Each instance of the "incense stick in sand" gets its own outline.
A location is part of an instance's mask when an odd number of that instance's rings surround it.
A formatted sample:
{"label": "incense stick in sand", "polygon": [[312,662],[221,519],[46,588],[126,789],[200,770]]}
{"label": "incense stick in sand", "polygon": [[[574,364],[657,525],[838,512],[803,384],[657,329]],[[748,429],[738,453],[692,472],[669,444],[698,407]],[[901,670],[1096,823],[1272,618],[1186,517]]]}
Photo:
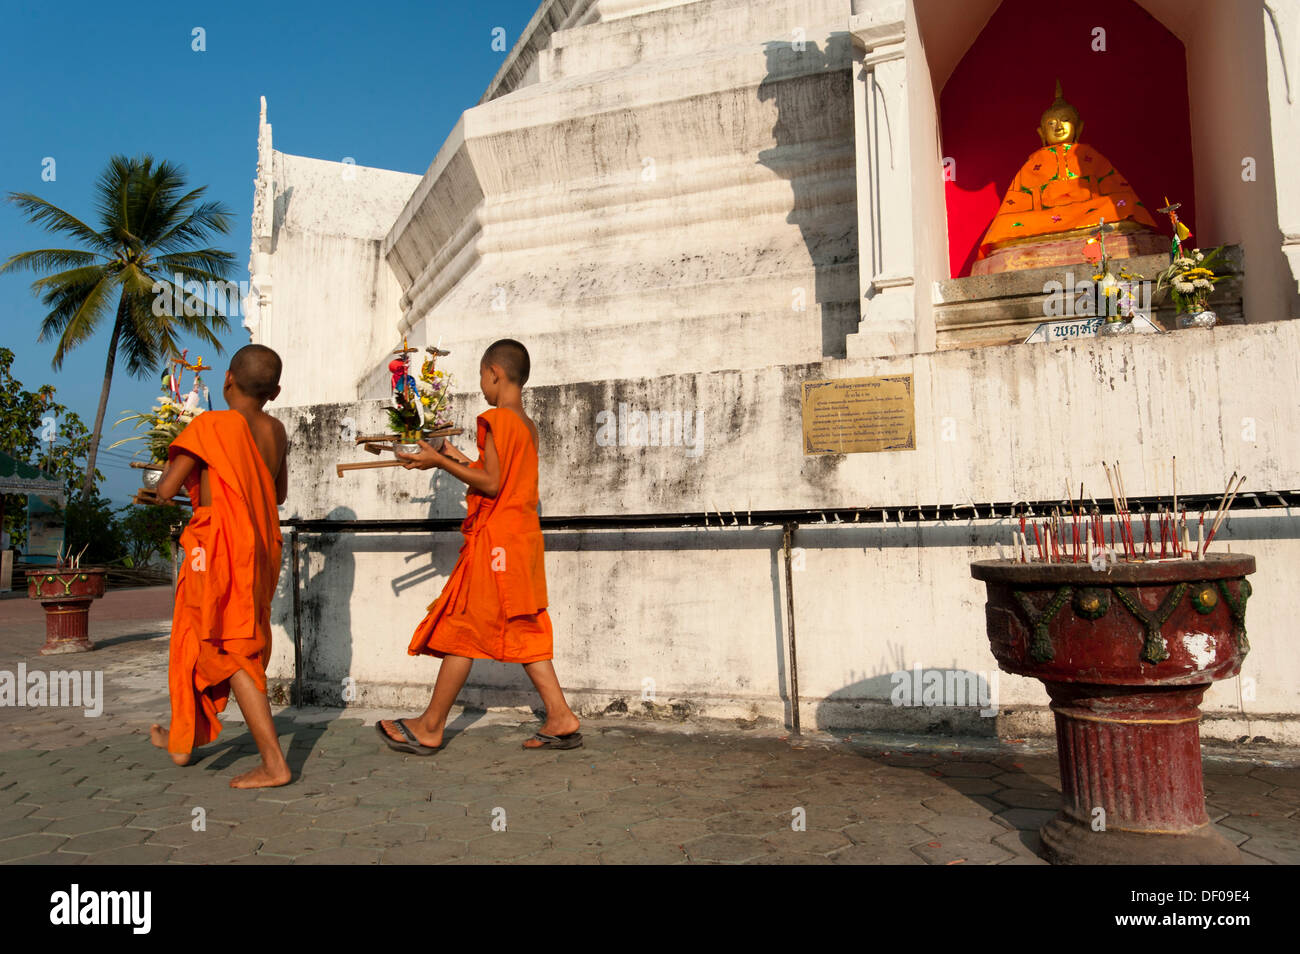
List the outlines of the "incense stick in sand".
{"label": "incense stick in sand", "polygon": [[1177,479],[1176,481],[1176,454],[1172,459],[1172,474],[1173,496],[1173,512],[1174,510],[1175,519],[1178,511]]}
{"label": "incense stick in sand", "polygon": [[1212,541],[1219,527],[1225,519],[1235,498],[1246,478],[1243,474],[1235,487],[1232,491],[1231,496],[1226,498],[1219,514],[1211,528],[1206,540],[1205,546],[1208,547]]}

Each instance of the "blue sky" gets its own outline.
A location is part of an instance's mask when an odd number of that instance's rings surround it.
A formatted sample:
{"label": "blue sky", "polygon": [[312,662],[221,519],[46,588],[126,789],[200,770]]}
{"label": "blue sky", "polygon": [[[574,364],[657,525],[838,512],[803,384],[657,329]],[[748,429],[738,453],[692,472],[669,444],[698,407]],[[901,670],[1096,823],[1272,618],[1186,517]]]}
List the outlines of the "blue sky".
{"label": "blue sky", "polygon": [[[422,174],[462,111],[475,105],[508,53],[493,49],[493,30],[503,29],[508,52],[538,6],[538,0],[478,0],[474,2],[276,2],[170,3],[131,9],[75,0],[53,4],[5,4],[4,30],[0,32],[0,131],[0,193],[32,192],[93,225],[92,186],[112,154],[151,154],[183,165],[191,186],[208,186],[206,197],[226,204],[233,216],[232,230],[212,243],[236,256],[235,281],[246,281],[260,95],[266,95],[275,148],[282,152]],[[92,426],[103,378],[110,326],[78,347],[57,372],[50,368],[55,342],[36,342],[44,309],[30,290],[32,273],[0,275],[0,343],[16,352],[14,374],[29,391],[51,382],[61,400]],[[118,364],[108,405],[102,448],[130,431],[110,428],[123,411],[150,406],[158,395],[157,376],[133,379]],[[0,261],[27,249],[68,246],[68,241],[29,224],[14,205],[0,201]],[[125,463],[129,445],[101,460],[107,496],[127,503],[140,481]],[[216,408],[222,407],[219,382],[229,355],[249,339],[235,316],[221,357],[193,343],[190,353],[216,368],[206,376]],[[42,181],[45,157],[54,158],[55,181]],[[192,50],[194,28],[204,30],[205,51]]]}

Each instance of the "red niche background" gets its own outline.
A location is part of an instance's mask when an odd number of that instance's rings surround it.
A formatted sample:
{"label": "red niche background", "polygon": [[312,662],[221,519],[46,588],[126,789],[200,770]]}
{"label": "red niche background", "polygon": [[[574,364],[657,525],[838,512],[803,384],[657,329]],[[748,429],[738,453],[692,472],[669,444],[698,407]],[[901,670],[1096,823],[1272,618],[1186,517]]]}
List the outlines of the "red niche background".
{"label": "red niche background", "polygon": [[[1195,232],[1194,200],[1185,50],[1180,40],[1132,0],[1090,0],[1085,4],[1055,5],[1036,0],[1004,0],[946,82],[939,101],[943,157],[954,160],[953,180],[945,183],[951,276],[968,276],[979,245],[1012,179],[1030,154],[1041,145],[1036,131],[1042,112],[1053,102],[1056,79],[1061,79],[1065,98],[1079,110],[1083,125],[1080,140],[1101,152],[1128,180],[1163,232],[1169,234],[1168,217],[1157,214],[1165,195],[1183,204],[1178,216]],[[1093,51],[1093,30],[1104,28],[1106,52]]]}

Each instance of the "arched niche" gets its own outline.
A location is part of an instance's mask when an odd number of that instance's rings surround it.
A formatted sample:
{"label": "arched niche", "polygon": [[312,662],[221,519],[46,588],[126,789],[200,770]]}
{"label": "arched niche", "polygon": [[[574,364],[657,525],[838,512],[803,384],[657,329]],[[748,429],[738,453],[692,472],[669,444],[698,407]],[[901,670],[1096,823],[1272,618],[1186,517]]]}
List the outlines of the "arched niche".
{"label": "arched niche", "polygon": [[[1296,281],[1281,251],[1288,237],[1279,226],[1279,187],[1273,145],[1278,132],[1269,114],[1279,111],[1277,65],[1283,55],[1296,59],[1274,36],[1273,13],[1262,0],[1094,0],[1086,4],[1057,5],[1018,0],[909,0],[937,109],[935,168],[949,155],[956,161],[956,183],[944,183],[948,241],[942,260],[929,263],[934,275],[967,275],[974,250],[1012,176],[1038,143],[1034,129],[1059,77],[1084,119],[1083,139],[1106,155],[1129,179],[1148,208],[1158,208],[1165,194],[1182,203],[1197,245],[1240,244],[1245,251],[1244,307],[1248,322],[1293,317],[1296,307]],[[1106,51],[1092,50],[1095,28],[1106,29]],[[975,207],[986,204],[987,216],[978,223]],[[939,257],[938,244],[917,253]]]}
{"label": "arched niche", "polygon": [[1078,108],[1083,119],[1082,140],[1100,151],[1126,176],[1154,219],[1165,194],[1182,202],[1181,217],[1195,232],[1196,224],[1185,49],[1180,40],[1132,0],[1095,0],[1087,4],[1044,5],[1040,0],[1003,0],[951,73],[938,98],[944,161],[953,176],[945,184],[950,274],[954,277],[969,275],[980,240],[999,207],[1010,179],[1040,143],[1035,129],[1042,111],[1053,102],[1055,79],[1061,79],[1066,98]]}

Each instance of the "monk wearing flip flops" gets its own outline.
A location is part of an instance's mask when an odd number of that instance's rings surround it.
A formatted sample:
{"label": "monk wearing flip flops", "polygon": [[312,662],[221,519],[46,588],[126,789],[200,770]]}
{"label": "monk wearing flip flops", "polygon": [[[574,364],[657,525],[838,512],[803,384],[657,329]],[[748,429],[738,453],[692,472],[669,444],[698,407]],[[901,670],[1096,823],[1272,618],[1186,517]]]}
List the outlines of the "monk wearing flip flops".
{"label": "monk wearing flip flops", "polygon": [[475,658],[521,663],[539,693],[546,710],[545,724],[523,747],[565,749],[581,747],[580,721],[567,703],[553,667],[552,626],[548,615],[542,536],[538,515],[538,429],[522,407],[522,390],[530,373],[530,358],[523,344],[504,338],[489,346],[480,362],[480,385],[491,409],[477,418],[478,461],[471,461],[444,439],[435,446],[421,440],[420,454],[398,454],[407,469],[441,468],[467,485],[467,515],[461,527],[465,542],[446,586],[415,631],[407,653],[434,655],[442,660],[429,706],[420,717],[380,721],[375,728],[390,749],[429,756],[441,747],[448,714],[468,676]]}

